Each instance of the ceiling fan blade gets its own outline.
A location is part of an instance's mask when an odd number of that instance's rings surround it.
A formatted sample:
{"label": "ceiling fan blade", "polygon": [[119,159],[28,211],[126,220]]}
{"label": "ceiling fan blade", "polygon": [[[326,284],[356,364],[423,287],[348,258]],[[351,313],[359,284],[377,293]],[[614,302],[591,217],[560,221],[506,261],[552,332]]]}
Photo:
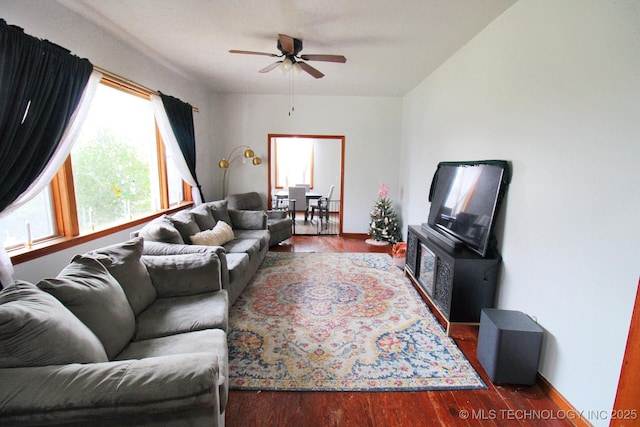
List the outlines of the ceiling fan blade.
{"label": "ceiling fan blade", "polygon": [[278,61],[274,63],[273,63],[266,67],[258,71],[261,73],[266,73],[278,67],[282,62],[283,61]]}
{"label": "ceiling fan blade", "polygon": [[278,57],[279,55],[271,53],[257,52],[253,51],[237,50],[229,50],[230,53],[243,54],[259,55],[266,56],[274,57]]}
{"label": "ceiling fan blade", "polygon": [[294,55],[295,53],[296,55],[294,43],[294,38],[291,37],[283,34],[279,34],[279,38],[281,49],[282,47],[283,52]]}
{"label": "ceiling fan blade", "polygon": [[323,61],[328,62],[345,63],[346,59],[343,55],[338,55],[312,54],[306,55],[301,55],[301,59],[311,61]]}
{"label": "ceiling fan blade", "polygon": [[318,70],[306,63],[298,61],[297,63],[299,64],[302,69],[311,75],[316,79],[321,78],[325,75],[324,74]]}

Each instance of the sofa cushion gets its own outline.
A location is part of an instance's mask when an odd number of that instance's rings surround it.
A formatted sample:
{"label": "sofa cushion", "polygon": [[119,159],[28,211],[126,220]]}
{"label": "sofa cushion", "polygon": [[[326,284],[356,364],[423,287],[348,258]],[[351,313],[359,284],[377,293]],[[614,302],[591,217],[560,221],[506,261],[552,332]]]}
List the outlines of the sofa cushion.
{"label": "sofa cushion", "polygon": [[116,280],[98,260],[87,256],[78,255],[59,274],[56,278],[41,279],[37,286],[53,295],[59,300],[86,325],[101,341],[110,360],[117,354],[130,342],[135,330],[135,320],[133,311],[121,286]]}
{"label": "sofa cushion", "polygon": [[180,211],[170,217],[171,222],[180,234],[184,242],[188,244],[192,244],[190,236],[195,234],[201,231],[199,226],[195,219],[194,215],[189,211]]}
{"label": "sofa cushion", "polygon": [[221,246],[234,239],[234,233],[229,224],[221,220],[217,222],[214,228],[210,230],[201,231],[191,236],[190,239],[194,244],[198,245],[217,246]]}
{"label": "sofa cushion", "polygon": [[136,320],[136,333],[133,340],[137,341],[205,329],[221,329],[227,332],[228,326],[228,295],[226,290],[195,295],[165,298],[160,298],[150,307],[138,316]]}
{"label": "sofa cushion", "polygon": [[103,346],[95,334],[56,299],[51,295],[26,282],[17,281],[14,285],[8,287],[0,292],[0,368],[55,365],[62,365],[72,363],[88,363],[107,362],[108,360]]}
{"label": "sofa cushion", "polygon": [[144,238],[144,240],[168,243],[179,244],[184,244],[184,242],[179,231],[175,227],[170,219],[167,215],[163,215],[157,218],[156,218],[144,226],[139,232],[139,236]]}
{"label": "sofa cushion", "polygon": [[147,267],[153,284],[159,298],[198,294],[208,292],[214,292],[220,289],[220,265],[215,251],[206,251],[200,254],[180,254],[165,256],[143,256],[142,261]]}
{"label": "sofa cushion", "polygon": [[200,231],[208,230],[213,229],[216,224],[216,222],[210,209],[207,205],[200,205],[190,210],[195,220],[199,227]]}
{"label": "sofa cushion", "polygon": [[236,253],[245,253],[249,255],[253,259],[257,259],[259,254],[260,248],[260,241],[257,239],[235,239],[223,245],[227,253],[227,254]]}
{"label": "sofa cushion", "polygon": [[122,288],[136,317],[156,300],[157,295],[146,267],[140,260],[144,247],[144,239],[139,236],[128,241],[92,251],[88,255],[94,257],[100,261],[115,278],[119,283]]}
{"label": "sofa cushion", "polygon": [[259,249],[262,250],[266,247],[268,247],[270,242],[270,230],[234,230],[235,239],[252,239],[260,241]]}
{"label": "sofa cushion", "polygon": [[211,211],[213,216],[216,221],[223,221],[232,226],[231,218],[229,217],[228,208],[228,204],[227,200],[217,200],[219,201],[208,202],[205,204]]}
{"label": "sofa cushion", "polygon": [[190,353],[196,353],[205,352],[214,354],[218,357],[219,369],[218,385],[220,389],[220,397],[221,411],[226,407],[228,392],[228,354],[226,333],[222,330],[218,329],[206,329],[208,330],[196,331],[140,341],[132,342],[122,353],[117,356],[116,360],[138,359]]}

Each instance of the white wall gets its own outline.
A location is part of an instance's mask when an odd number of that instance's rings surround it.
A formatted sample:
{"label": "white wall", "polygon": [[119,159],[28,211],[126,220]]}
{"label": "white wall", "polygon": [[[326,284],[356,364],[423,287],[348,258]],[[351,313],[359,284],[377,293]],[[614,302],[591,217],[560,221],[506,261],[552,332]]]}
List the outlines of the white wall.
{"label": "white wall", "polygon": [[[212,100],[207,88],[163,67],[64,7],[53,1],[21,0],[0,0],[1,17],[9,24],[20,26],[26,33],[36,37],[47,39],[72,51],[75,55],[87,58],[95,65],[120,75],[145,86],[179,98],[199,108],[200,112],[194,114],[194,123],[197,143],[197,175],[204,188],[205,198],[213,198],[213,146],[209,143],[212,138],[214,121],[209,119],[213,116],[212,107]],[[43,277],[57,274],[71,259],[74,254],[124,240],[130,235],[128,230],[25,263],[15,266],[14,278],[31,281],[36,281]]]}
{"label": "white wall", "polygon": [[[289,96],[249,95],[214,95],[216,106],[223,115],[218,121],[214,142],[217,147],[225,147],[219,154],[219,158],[228,154],[236,145],[247,144],[266,162],[258,167],[247,165],[234,165],[228,184],[228,194],[255,190],[266,195],[268,169],[266,164],[268,134],[345,135],[345,171],[343,195],[344,216],[343,231],[347,233],[368,233],[369,213],[376,199],[379,183],[390,184],[390,197],[396,200],[399,196],[398,188],[401,129],[402,99],[396,98],[295,96],[295,113],[288,115]],[[222,172],[218,169],[217,182],[222,183]],[[216,197],[221,197],[221,183],[216,190]]]}
{"label": "white wall", "polygon": [[[504,159],[513,161],[513,179],[505,203],[502,244],[503,266],[498,307],[519,310],[535,317],[546,331],[540,371],[578,410],[609,410],[613,403],[639,274],[640,232],[637,215],[640,210],[640,78],[640,3],[636,1],[562,0],[520,0],[418,86],[404,100],[402,170],[404,223],[421,223],[427,219],[429,184],[437,163],[446,160]],[[590,420],[597,425],[608,425],[609,420]]]}
{"label": "white wall", "polygon": [[327,196],[331,185],[335,186],[331,199],[336,201],[341,199],[340,177],[341,161],[341,139],[314,139],[314,182],[315,192]]}

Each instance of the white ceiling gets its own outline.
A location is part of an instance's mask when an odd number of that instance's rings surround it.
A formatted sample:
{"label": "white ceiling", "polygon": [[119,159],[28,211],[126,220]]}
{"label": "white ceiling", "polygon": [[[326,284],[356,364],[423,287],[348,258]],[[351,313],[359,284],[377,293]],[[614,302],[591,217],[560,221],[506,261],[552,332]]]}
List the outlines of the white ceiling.
{"label": "white ceiling", "polygon": [[257,72],[278,59],[265,56],[230,54],[229,49],[279,53],[276,47],[278,33],[302,39],[304,44],[302,54],[337,54],[347,56],[346,64],[313,61],[308,63],[326,74],[323,79],[315,79],[303,72],[294,77],[295,93],[301,95],[384,96],[404,96],[517,0],[203,0],[58,0],[58,1],[169,68],[204,84],[217,93],[288,94],[289,79],[277,69],[265,74]]}

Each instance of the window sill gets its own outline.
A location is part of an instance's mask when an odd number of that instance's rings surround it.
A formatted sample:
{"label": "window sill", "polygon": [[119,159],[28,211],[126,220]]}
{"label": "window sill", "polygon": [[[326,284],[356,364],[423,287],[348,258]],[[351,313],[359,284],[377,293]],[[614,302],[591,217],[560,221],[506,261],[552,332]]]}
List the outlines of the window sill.
{"label": "window sill", "polygon": [[95,240],[138,225],[144,224],[153,219],[165,214],[170,214],[192,206],[194,202],[184,202],[172,207],[155,213],[151,215],[135,219],[129,222],[105,229],[100,230],[87,234],[71,237],[56,237],[36,242],[31,248],[22,247],[8,252],[13,265],[19,264],[75,246]]}

